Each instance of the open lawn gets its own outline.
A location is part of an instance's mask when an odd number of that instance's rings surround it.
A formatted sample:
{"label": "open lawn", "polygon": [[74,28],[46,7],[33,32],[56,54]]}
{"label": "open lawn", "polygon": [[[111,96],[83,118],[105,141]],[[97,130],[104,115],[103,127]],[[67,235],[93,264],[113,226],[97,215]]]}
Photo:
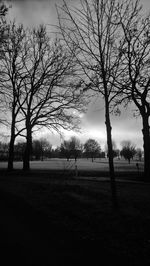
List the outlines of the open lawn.
{"label": "open lawn", "polygon": [[96,180],[77,178],[73,175],[67,176],[58,175],[54,172],[34,171],[24,174],[20,170],[10,174],[5,171],[1,171],[0,184],[0,203],[1,211],[0,228],[1,236],[0,240],[2,256],[6,262],[22,265],[94,265],[150,265],[150,184],[131,182],[121,182],[117,181],[117,189],[119,205],[119,210],[112,209],[111,199],[110,182],[105,180],[102,181]]}
{"label": "open lawn", "polygon": [[[61,159],[53,158],[48,160],[42,161],[30,161],[31,169],[50,170],[66,170],[71,171],[75,169],[75,165],[77,165],[78,172],[79,171],[87,171],[85,172],[91,171],[95,171],[108,172],[108,159],[95,159],[93,163],[90,159],[78,159],[76,163],[72,158],[69,162],[65,159]],[[138,170],[136,165],[137,161],[132,159],[130,164],[126,161],[122,159],[120,160],[116,159],[114,160],[115,170],[116,172],[120,172],[123,171],[128,173],[129,172],[133,172],[137,173],[143,171],[143,162],[138,162],[139,168]],[[22,169],[22,162],[15,162],[14,164],[14,168],[17,169]],[[0,162],[0,168],[7,168],[7,163],[5,162]]]}

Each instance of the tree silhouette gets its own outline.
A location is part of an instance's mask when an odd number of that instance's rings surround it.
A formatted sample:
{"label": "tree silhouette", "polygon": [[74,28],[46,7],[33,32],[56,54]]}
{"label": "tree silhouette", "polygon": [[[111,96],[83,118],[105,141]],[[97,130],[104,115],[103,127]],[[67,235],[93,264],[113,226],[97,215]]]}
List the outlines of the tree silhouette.
{"label": "tree silhouette", "polygon": [[60,151],[60,153],[67,158],[67,160],[68,162],[71,156],[71,152],[70,141],[68,140],[64,140],[62,144],[61,142]]}
{"label": "tree silhouette", "polygon": [[101,148],[100,147],[100,146],[96,140],[92,139],[88,139],[85,143],[84,145],[84,149],[85,153],[88,157],[91,157],[93,163],[94,158],[99,155],[100,155]]}
{"label": "tree silhouette", "polygon": [[119,34],[119,26],[114,23],[116,16],[116,11],[119,5],[117,0],[92,0],[94,1],[84,0],[80,2],[80,6],[72,8],[67,5],[67,2],[63,1],[63,6],[57,9],[58,13],[59,25],[58,29],[62,35],[65,45],[70,49],[70,53],[73,54],[76,59],[78,65],[79,73],[83,78],[86,85],[85,90],[91,89],[93,91],[100,94],[104,100],[105,108],[105,120],[106,128],[109,159],[109,168],[113,202],[114,206],[117,206],[117,199],[115,181],[114,165],[113,160],[112,137],[112,130],[110,118],[111,106],[115,98],[119,92],[115,90],[115,86],[116,80],[119,76],[121,71],[120,64],[122,63],[122,59],[119,55],[118,49],[120,37],[122,38]]}
{"label": "tree silhouette", "polygon": [[142,130],[143,136],[144,158],[144,174],[146,179],[149,179],[150,175],[150,127],[149,123],[150,117],[150,62],[149,54],[150,50],[150,15],[146,16],[143,15],[142,7],[140,5],[140,1],[138,0],[134,2],[129,0],[122,5],[122,11],[118,13],[118,19],[117,23],[121,25],[122,32],[123,34],[122,38],[120,52],[120,56],[123,60],[123,66],[124,70],[120,78],[120,82],[122,85],[122,94],[120,102],[125,102],[125,104],[134,103],[142,119],[143,128]]}
{"label": "tree silhouette", "polygon": [[24,64],[27,74],[24,80],[24,87],[20,98],[19,99],[19,104],[22,114],[25,119],[26,139],[27,139],[23,165],[24,170],[28,170],[30,168],[29,164],[32,144],[32,132],[42,127],[46,127],[51,130],[55,130],[59,132],[60,128],[69,129],[77,128],[79,123],[78,113],[85,110],[86,101],[85,100],[84,95],[80,89],[80,81],[75,74],[76,69],[74,69],[74,61],[72,57],[62,46],[59,40],[56,39],[52,44],[44,26],[40,26],[38,29],[34,29],[30,34],[30,38],[27,43],[27,48],[28,54],[24,61]]}
{"label": "tree silhouette", "polygon": [[[1,73],[0,86],[3,93],[2,101],[5,106],[6,110],[10,110],[7,113],[7,125],[10,125],[10,142],[9,147],[8,168],[9,170],[13,170],[14,151],[14,145],[16,137],[25,129],[21,127],[19,130],[16,126],[24,119],[19,117],[20,107],[18,104],[18,99],[21,93],[21,89],[23,85],[23,78],[25,74],[24,69],[22,58],[26,56],[26,50],[23,49],[23,44],[25,40],[26,35],[22,25],[16,26],[15,23],[10,24],[7,29],[8,35],[7,41],[3,43],[1,48],[3,52],[3,56],[0,62]],[[9,117],[11,117],[10,121],[9,123]],[[9,114],[10,111],[10,116]]]}
{"label": "tree silhouette", "polygon": [[[7,28],[6,20],[5,18],[8,11],[8,9],[4,3],[0,0],[0,62],[3,58],[4,54],[4,52],[2,48],[3,44],[5,43],[8,37]],[[3,118],[4,109],[3,106],[4,94],[4,90],[2,87],[0,90],[0,113],[1,111],[0,116],[0,123],[5,124],[5,118]],[[1,82],[2,73],[0,68],[0,80]]]}
{"label": "tree silhouette", "polygon": [[74,59],[62,45],[60,41],[57,39],[52,40],[48,35],[44,26],[40,26],[39,28],[25,31],[22,25],[16,26],[16,23],[10,23],[9,30],[8,28],[9,37],[7,42],[3,44],[3,58],[1,62],[2,76],[0,82],[1,88],[5,89],[3,102],[5,100],[7,109],[9,109],[11,116],[11,134],[9,152],[8,169],[13,170],[14,148],[15,138],[19,135],[26,137],[26,144],[23,161],[23,170],[29,170],[30,166],[30,159],[32,151],[32,135],[35,130],[39,130],[43,127],[60,132],[61,127],[62,128],[70,130],[79,127],[79,113],[85,111],[87,101],[81,88],[81,78],[77,77]]}
{"label": "tree silhouette", "polygon": [[33,140],[32,147],[32,155],[35,156],[36,161],[37,160],[41,159],[43,162],[44,158],[44,157],[48,157],[47,158],[51,156],[52,146],[47,139],[43,138],[39,138],[41,139],[37,139]]}
{"label": "tree silhouette", "polygon": [[141,161],[142,159],[142,157],[143,153],[141,148],[137,148],[136,151],[137,157],[138,155],[138,160]]}
{"label": "tree silhouette", "polygon": [[129,165],[131,160],[131,158],[132,160],[135,154],[136,154],[136,150],[134,145],[129,141],[123,141],[122,144],[122,150],[120,151],[120,155],[123,156],[127,161],[128,159]]}
{"label": "tree silhouette", "polygon": [[64,140],[60,147],[62,155],[66,155],[64,156],[66,157],[68,161],[72,155],[73,156],[75,160],[75,162],[81,153],[82,151],[82,144],[81,144],[79,139],[76,137],[74,136],[72,137],[68,140]]}

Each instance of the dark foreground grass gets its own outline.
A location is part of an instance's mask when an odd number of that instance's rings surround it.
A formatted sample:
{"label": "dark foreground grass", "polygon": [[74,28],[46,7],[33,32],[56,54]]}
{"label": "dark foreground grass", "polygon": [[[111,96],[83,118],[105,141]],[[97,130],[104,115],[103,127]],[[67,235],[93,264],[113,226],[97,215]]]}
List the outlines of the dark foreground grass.
{"label": "dark foreground grass", "polygon": [[129,182],[117,182],[117,188],[119,204],[119,210],[113,210],[111,202],[110,182],[106,181],[93,181],[76,179],[58,175],[46,173],[37,173],[33,172],[24,174],[18,172],[14,174],[7,174],[3,172],[0,179],[0,197],[1,217],[0,222],[1,242],[1,256],[7,264],[30,265],[108,265],[150,265],[150,184]]}

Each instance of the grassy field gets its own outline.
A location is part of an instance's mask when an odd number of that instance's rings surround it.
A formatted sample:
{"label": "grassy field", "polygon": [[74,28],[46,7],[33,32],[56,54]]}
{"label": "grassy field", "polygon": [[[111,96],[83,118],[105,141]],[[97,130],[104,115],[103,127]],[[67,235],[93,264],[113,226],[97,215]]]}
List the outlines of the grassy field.
{"label": "grassy field", "polygon": [[[5,171],[1,171],[0,184],[0,197],[1,217],[0,221],[1,235],[1,248],[2,254],[9,253],[9,256],[5,256],[5,260],[13,261],[19,265],[78,265],[82,263],[82,265],[150,265],[150,184],[146,183],[132,182],[123,182],[117,181],[117,190],[119,206],[118,210],[113,209],[111,201],[111,197],[110,182],[102,179],[104,181],[97,180],[77,178],[73,175],[61,175],[55,171],[43,171],[35,170],[25,174],[18,170],[13,173],[8,173]],[[40,162],[43,164],[50,162]]]}
{"label": "grassy field", "polygon": [[[75,169],[75,165],[77,165],[77,169],[80,171],[95,171],[108,172],[108,159],[95,159],[93,163],[90,159],[78,159],[76,163],[72,158],[69,162],[65,159],[61,159],[53,158],[48,160],[42,161],[32,161],[30,162],[31,168],[37,170],[37,169],[42,170],[70,170],[70,171]],[[116,159],[114,160],[115,170],[117,172],[123,172],[121,171],[128,172],[133,172],[138,173],[138,170],[136,166],[137,161],[132,159],[130,164],[126,161],[122,159],[120,160]],[[22,162],[15,162],[14,164],[14,168],[17,169],[22,169]],[[139,166],[139,172],[143,172],[143,162],[138,162]],[[0,168],[7,168],[7,163],[5,162],[0,162]]]}

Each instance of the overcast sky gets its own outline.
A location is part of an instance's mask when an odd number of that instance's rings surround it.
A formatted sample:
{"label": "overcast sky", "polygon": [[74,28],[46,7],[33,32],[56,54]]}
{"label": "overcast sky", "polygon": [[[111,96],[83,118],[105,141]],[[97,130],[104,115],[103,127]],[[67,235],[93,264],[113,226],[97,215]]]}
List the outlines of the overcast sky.
{"label": "overcast sky", "polygon": [[[47,25],[52,24],[56,24],[57,18],[55,4],[61,4],[61,0],[11,0],[12,6],[9,12],[9,17],[12,21],[15,18],[17,22],[22,23],[28,27],[37,26],[42,23]],[[99,141],[102,147],[104,147],[106,140],[106,132],[104,118],[104,107],[99,99],[93,99],[90,105],[87,113],[82,118],[82,133],[78,134],[72,133],[74,132],[65,133],[66,139],[73,135],[76,135],[80,137],[82,142],[83,142],[89,138],[94,138]],[[121,116],[112,116],[112,131],[113,137],[119,148],[119,143],[123,140],[131,140],[138,147],[142,147],[143,143],[141,129],[142,129],[141,118],[134,118],[132,110],[135,108],[129,108],[127,109],[122,110]],[[60,145],[61,138],[55,134],[48,136],[53,146]],[[141,2],[143,5],[144,9],[148,11],[150,8],[150,0],[142,0]],[[42,136],[46,135],[46,136],[50,135],[44,131],[43,129]],[[68,0],[68,2],[76,3],[78,0]]]}

